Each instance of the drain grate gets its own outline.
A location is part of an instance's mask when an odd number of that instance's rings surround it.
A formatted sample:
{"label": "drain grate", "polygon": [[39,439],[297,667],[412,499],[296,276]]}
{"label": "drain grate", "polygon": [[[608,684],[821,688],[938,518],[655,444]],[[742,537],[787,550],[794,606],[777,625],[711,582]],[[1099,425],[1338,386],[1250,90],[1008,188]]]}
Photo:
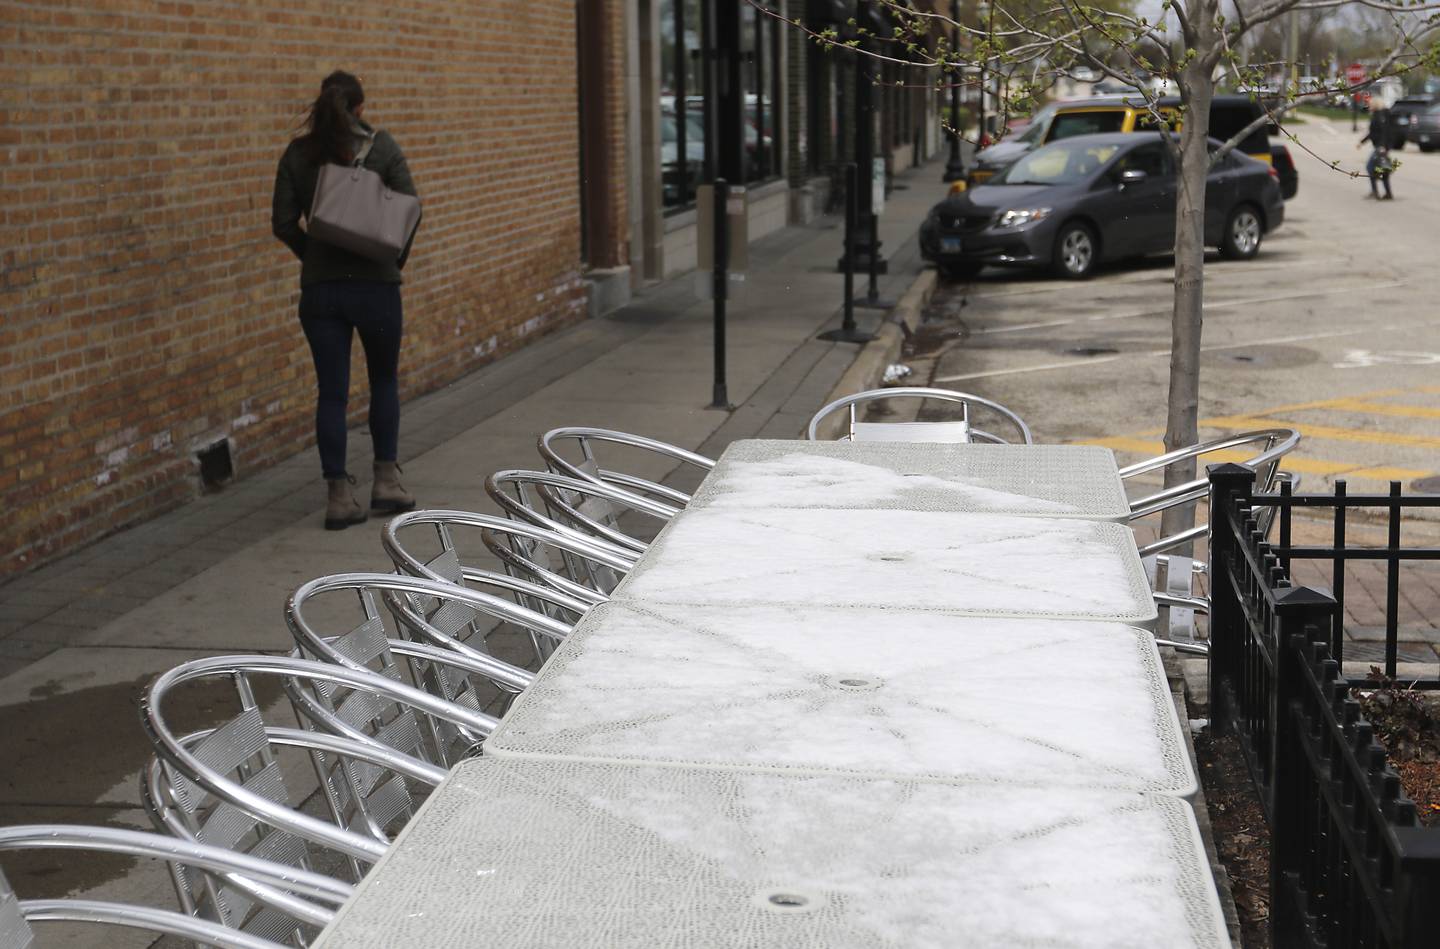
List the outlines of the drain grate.
{"label": "drain grate", "polygon": [[1107,347],[1075,347],[1064,350],[1064,354],[1086,357],[1093,357],[1103,355],[1118,354],[1118,349]]}

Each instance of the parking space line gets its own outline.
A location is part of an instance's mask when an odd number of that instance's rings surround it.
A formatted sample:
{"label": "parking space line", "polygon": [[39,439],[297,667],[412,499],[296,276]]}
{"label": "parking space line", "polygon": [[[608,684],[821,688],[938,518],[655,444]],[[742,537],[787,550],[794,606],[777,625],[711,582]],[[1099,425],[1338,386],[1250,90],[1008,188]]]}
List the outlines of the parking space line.
{"label": "parking space line", "polygon": [[[1291,343],[1322,339],[1331,339],[1388,332],[1426,328],[1436,325],[1440,320],[1427,320],[1414,323],[1399,323],[1345,330],[1256,339],[1201,347],[1201,352],[1209,352],[1277,344]],[[969,380],[1060,369],[1088,367],[1117,360],[1145,357],[1170,357],[1169,348],[1155,350],[1141,351],[1029,366],[937,377],[933,381],[937,383]]]}
{"label": "parking space line", "polygon": [[[1164,315],[1173,311],[1169,305],[1112,314],[1098,314],[1078,316],[1065,319],[980,329],[974,330],[974,335],[994,335],[1092,322],[1101,322]],[[1205,312],[1260,304],[1315,297],[1325,297],[1353,292],[1379,290],[1403,286],[1409,281],[1399,281],[1377,285],[1358,285],[1318,290],[1307,290],[1302,292],[1206,303],[1204,307]]]}

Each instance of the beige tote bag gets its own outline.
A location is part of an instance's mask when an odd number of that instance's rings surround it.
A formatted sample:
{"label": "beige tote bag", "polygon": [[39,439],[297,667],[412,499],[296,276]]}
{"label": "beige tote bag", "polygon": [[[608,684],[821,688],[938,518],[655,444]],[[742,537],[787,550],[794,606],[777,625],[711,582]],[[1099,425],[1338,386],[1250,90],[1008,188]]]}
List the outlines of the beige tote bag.
{"label": "beige tote bag", "polygon": [[329,163],[321,166],[310,211],[306,223],[309,236],[381,263],[395,264],[412,239],[421,217],[419,198],[387,189],[380,174],[360,166],[372,146],[372,140],[364,146],[352,166]]}

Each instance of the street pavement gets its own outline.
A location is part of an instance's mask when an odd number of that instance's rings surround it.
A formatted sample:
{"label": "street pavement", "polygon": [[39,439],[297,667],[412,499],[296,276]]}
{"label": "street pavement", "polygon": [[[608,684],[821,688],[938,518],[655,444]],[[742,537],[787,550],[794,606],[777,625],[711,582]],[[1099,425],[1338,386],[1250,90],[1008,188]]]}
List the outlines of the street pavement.
{"label": "street pavement", "polygon": [[[139,727],[136,699],[154,675],[192,657],[237,652],[286,652],[293,646],[282,615],[287,594],[312,577],[348,571],[393,569],[381,548],[379,519],[338,533],[322,530],[323,486],[312,448],[267,471],[0,586],[0,825],[52,821],[149,827],[138,798],[139,771],[151,754]],[[753,271],[728,313],[730,411],[712,410],[712,307],[695,299],[691,276],[647,290],[620,312],[558,333],[403,408],[401,449],[405,483],[425,506],[498,513],[481,489],[484,476],[504,468],[541,468],[535,442],[542,432],[561,425],[592,425],[648,435],[714,456],[736,437],[802,437],[805,425],[858,355],[856,344],[817,341],[816,333],[839,324],[842,278],[834,269],[843,242],[840,221],[832,216],[766,238],[752,246]],[[173,898],[162,867],[121,858],[86,859],[44,854],[5,864],[21,896],[77,894],[167,906]],[[899,176],[880,225],[891,268],[880,284],[883,298],[898,299],[921,272],[915,234],[929,207],[943,195],[942,160]],[[45,944],[118,949],[152,944],[146,935],[67,927]],[[352,431],[350,471],[369,473],[368,435]],[[635,474],[663,479],[666,467],[639,467]],[[860,310],[861,326],[874,326],[883,314]]]}
{"label": "street pavement", "polygon": [[[1301,490],[1329,492],[1343,478],[1351,493],[1384,493],[1395,480],[1411,491],[1440,492],[1440,483],[1424,481],[1440,473],[1440,315],[1435,306],[1435,230],[1440,218],[1440,155],[1405,149],[1393,181],[1395,201],[1372,201],[1366,179],[1352,179],[1327,166],[1361,170],[1369,151],[1357,150],[1348,123],[1305,117],[1290,148],[1300,170],[1300,194],[1287,204],[1285,224],[1266,238],[1256,260],[1230,263],[1212,253],[1207,264],[1201,395],[1201,438],[1279,426],[1300,430],[1303,441],[1283,466],[1301,476]],[[1039,274],[989,269],[968,285],[942,285],[931,304],[924,332],[933,344],[912,367],[929,384],[981,394],[1019,411],[1041,440],[1108,445],[1126,463],[1162,452],[1168,370],[1173,260],[1165,256],[1107,268],[1090,282],[1074,283]],[[1440,633],[1440,579],[1433,563],[1402,567],[1400,606],[1401,652],[1433,676]],[[1363,674],[1382,653],[1386,574],[1383,563],[1352,564],[1347,586],[1348,672]],[[1402,539],[1409,546],[1440,545],[1439,508],[1407,518]],[[1297,541],[1329,543],[1332,523],[1316,514],[1297,517]],[[1351,542],[1383,546],[1386,527],[1358,516],[1350,524]],[[1330,586],[1329,565],[1308,564],[1296,571],[1303,582]]]}

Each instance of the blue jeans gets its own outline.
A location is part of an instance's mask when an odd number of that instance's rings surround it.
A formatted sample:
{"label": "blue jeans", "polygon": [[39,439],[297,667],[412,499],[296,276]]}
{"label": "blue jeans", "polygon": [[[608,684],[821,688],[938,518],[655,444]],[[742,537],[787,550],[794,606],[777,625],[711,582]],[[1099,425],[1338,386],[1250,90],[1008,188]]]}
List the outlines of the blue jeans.
{"label": "blue jeans", "polygon": [[318,387],[316,418],[317,445],[325,479],[345,478],[348,397],[352,332],[357,330],[365,353],[370,389],[369,422],[375,461],[397,461],[399,420],[398,365],[402,331],[402,309],[399,284],[365,281],[331,281],[303,287],[299,307],[300,321],[314,358]]}
{"label": "blue jeans", "polygon": [[1377,149],[1372,151],[1366,166],[1367,175],[1369,176],[1372,190],[1372,194],[1378,195],[1377,180],[1383,182],[1387,196],[1392,193],[1390,185],[1390,171],[1381,169],[1382,160],[1388,168],[1388,155]]}

